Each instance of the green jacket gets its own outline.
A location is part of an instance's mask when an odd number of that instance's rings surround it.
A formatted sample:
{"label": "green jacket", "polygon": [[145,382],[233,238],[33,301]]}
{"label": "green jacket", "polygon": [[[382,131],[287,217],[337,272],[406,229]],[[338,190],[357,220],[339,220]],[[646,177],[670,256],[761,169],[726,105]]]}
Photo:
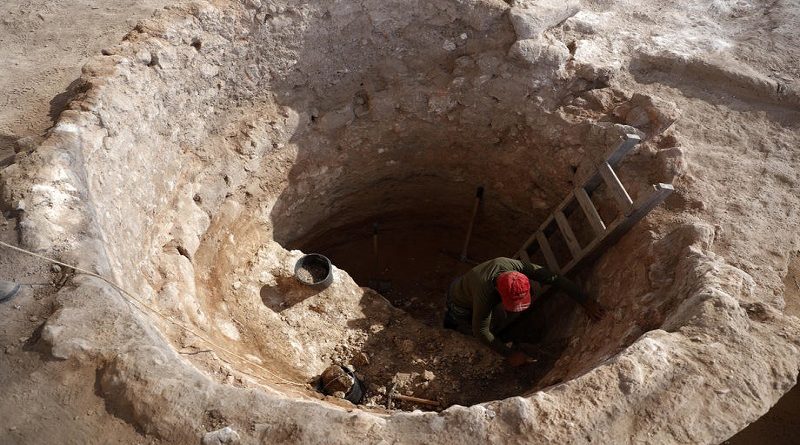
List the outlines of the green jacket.
{"label": "green jacket", "polygon": [[553,286],[563,291],[580,304],[586,301],[587,297],[576,284],[554,273],[545,267],[508,258],[501,257],[487,261],[476,266],[464,275],[452,286],[450,295],[452,303],[458,306],[472,311],[472,334],[501,354],[508,355],[511,351],[505,344],[496,338],[490,330],[492,314],[492,309],[502,301],[495,285],[495,280],[501,273],[515,271],[522,273],[532,280],[544,284]]}

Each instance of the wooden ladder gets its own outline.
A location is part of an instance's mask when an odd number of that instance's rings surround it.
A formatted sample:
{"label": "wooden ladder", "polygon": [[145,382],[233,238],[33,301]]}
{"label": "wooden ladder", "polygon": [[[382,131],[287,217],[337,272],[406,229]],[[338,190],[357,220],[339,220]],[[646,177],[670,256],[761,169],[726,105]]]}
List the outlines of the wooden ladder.
{"label": "wooden ladder", "polygon": [[[615,148],[611,149],[577,185],[544,222],[525,242],[513,258],[529,261],[531,256],[540,250],[549,269],[561,275],[565,275],[582,263],[597,256],[613,244],[637,222],[668,197],[674,190],[673,185],[660,183],[653,185],[651,191],[634,202],[613,169],[641,140],[636,134],[626,134]],[[614,199],[619,210],[617,217],[608,226],[604,223],[591,199],[592,194],[601,184],[605,183]],[[569,223],[568,216],[579,206],[584,213],[595,237],[584,246],[580,244]],[[572,258],[564,265],[558,263],[548,240],[548,236],[559,229]]]}

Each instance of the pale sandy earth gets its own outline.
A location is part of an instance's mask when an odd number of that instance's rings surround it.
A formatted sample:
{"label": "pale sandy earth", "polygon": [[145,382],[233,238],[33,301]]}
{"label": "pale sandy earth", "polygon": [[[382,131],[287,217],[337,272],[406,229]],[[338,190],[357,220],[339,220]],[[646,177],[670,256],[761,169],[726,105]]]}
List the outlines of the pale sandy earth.
{"label": "pale sandy earth", "polygon": [[[109,2],[93,0],[4,0],[0,5],[0,161],[13,154],[17,139],[31,137],[34,141],[50,127],[67,100],[71,83],[80,76],[82,66],[88,58],[99,53],[103,47],[118,41],[141,19],[149,17],[155,9],[180,2],[155,0],[128,0]],[[31,345],[38,339],[37,329],[52,312],[51,287],[36,287],[35,294],[30,287],[11,301],[0,306],[0,444],[62,443],[67,444],[140,444],[161,443],[155,439],[143,436],[123,420],[108,414],[103,399],[94,393],[95,374],[75,363],[54,360]],[[23,283],[49,283],[54,276],[47,267],[20,255],[3,250],[0,254],[0,279],[11,278]],[[15,226],[4,217],[0,223],[0,240],[16,244]]]}
{"label": "pale sandy earth", "polygon": [[[28,1],[6,0],[0,7],[0,162],[16,149],[27,149],[49,127],[69,96],[70,83],[79,76],[81,66],[86,59],[119,40],[140,19],[170,2],[154,0],[110,2],[90,1]],[[14,301],[0,304],[0,443],[158,443],[153,439],[142,435],[126,422],[108,413],[101,398],[94,391],[95,376],[74,363],[57,361],[36,348],[36,329],[52,311],[52,300],[46,287],[20,294]],[[734,438],[729,443],[795,443],[800,434],[797,387],[773,411]],[[741,39],[753,43],[741,52],[747,63],[758,65],[776,77],[798,78],[796,53],[782,53],[787,42],[776,42],[782,51],[763,52],[763,37],[755,30]],[[45,283],[55,278],[48,267],[4,251],[0,255],[0,278],[13,278],[25,283]],[[785,278],[787,312],[799,314],[800,274],[796,256]],[[718,94],[706,86],[688,86],[677,83],[673,88],[686,90],[687,96]],[[0,239],[10,242],[16,241],[14,226],[3,218],[0,228]],[[749,246],[732,241],[725,248],[739,252]],[[742,187],[755,187],[759,179],[755,179]],[[19,145],[14,142],[20,138],[33,138]],[[778,18],[766,17],[769,22]]]}

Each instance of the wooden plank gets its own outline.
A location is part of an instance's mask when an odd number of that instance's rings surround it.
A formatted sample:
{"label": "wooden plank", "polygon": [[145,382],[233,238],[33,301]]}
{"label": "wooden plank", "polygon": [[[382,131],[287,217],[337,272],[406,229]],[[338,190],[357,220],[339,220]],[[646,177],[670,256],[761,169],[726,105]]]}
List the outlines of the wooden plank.
{"label": "wooden plank", "polygon": [[560,273],[560,269],[557,261],[552,251],[547,239],[542,231],[537,231],[536,235],[539,245],[548,267],[552,272]]}
{"label": "wooden plank", "polygon": [[526,250],[524,249],[523,249],[519,251],[517,255],[518,259],[519,259],[527,263],[531,262],[530,258]]}
{"label": "wooden plank", "polygon": [[598,167],[599,172],[608,187],[610,192],[616,200],[619,208],[623,215],[629,215],[633,210],[633,202],[623,185],[612,168],[607,162]]}
{"label": "wooden plank", "polygon": [[574,234],[566,217],[562,211],[558,211],[554,214],[558,227],[559,227],[569,249],[573,257],[578,257],[581,253],[581,247]]}
{"label": "wooden plank", "polygon": [[597,236],[603,235],[606,229],[606,227],[595,206],[586,191],[583,187],[579,187],[575,191],[576,198],[588,220],[593,230]]}
{"label": "wooden plank", "polygon": [[579,257],[572,260],[560,271],[561,275],[566,274],[585,261],[590,260],[615,243],[635,224],[650,212],[654,208],[665,200],[674,190],[673,185],[660,183],[653,186],[653,191],[643,198],[637,201],[635,205],[635,211],[628,215],[621,215],[611,223],[608,227],[605,235],[597,238],[588,245],[584,250],[584,254]]}
{"label": "wooden plank", "polygon": [[537,231],[539,231],[544,232],[549,225],[553,222],[553,215],[551,214],[539,227]]}
{"label": "wooden plank", "polygon": [[636,134],[627,134],[623,136],[622,140],[615,149],[611,150],[606,156],[606,162],[613,167],[638,144],[642,141]]}
{"label": "wooden plank", "polygon": [[[632,150],[641,140],[636,134],[626,134],[618,144],[606,153],[600,161],[602,166],[603,159],[613,168],[620,162],[622,158]],[[576,184],[582,184],[584,189],[590,194],[602,183],[602,179],[596,168],[583,178],[576,180]]]}

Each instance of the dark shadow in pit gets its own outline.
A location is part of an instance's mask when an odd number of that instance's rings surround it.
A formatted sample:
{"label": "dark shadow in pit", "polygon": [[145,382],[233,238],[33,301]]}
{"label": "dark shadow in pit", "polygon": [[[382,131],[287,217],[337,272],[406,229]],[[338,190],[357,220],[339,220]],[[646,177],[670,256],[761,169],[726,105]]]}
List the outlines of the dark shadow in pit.
{"label": "dark shadow in pit", "polygon": [[[445,291],[452,280],[468,271],[474,265],[459,261],[457,253],[466,233],[466,227],[453,227],[445,224],[395,221],[382,224],[378,240],[379,256],[375,257],[371,220],[332,230],[301,245],[301,249],[323,253],[338,267],[347,271],[366,290],[360,304],[365,317],[349,321],[348,326],[368,333],[368,338],[351,363],[368,384],[367,399],[382,405],[387,400],[383,393],[393,380],[403,394],[441,401],[444,407],[454,404],[467,405],[519,395],[537,387],[538,381],[551,370],[567,344],[563,327],[575,306],[567,297],[554,292],[535,302],[531,309],[501,332],[507,339],[522,343],[521,348],[539,360],[519,368],[506,367],[502,357],[472,337],[441,328],[445,306]],[[499,246],[492,238],[492,230],[478,217],[475,226],[476,237],[470,243],[469,256],[481,261],[501,256],[510,246]],[[392,283],[389,292],[379,294],[368,288],[378,280]],[[397,406],[404,409],[431,409],[425,406],[403,404]],[[417,329],[413,319],[435,329],[422,331]],[[443,346],[457,344],[467,345],[454,350]],[[464,218],[469,219],[470,209],[464,208]],[[381,221],[394,221],[384,217]]]}
{"label": "dark shadow in pit", "polygon": [[800,389],[800,385],[795,385],[793,389],[783,395],[775,405],[763,416],[723,443],[723,445],[757,445],[767,443],[774,445],[791,445],[797,443],[797,439],[800,435]]}
{"label": "dark shadow in pit", "polygon": [[[362,300],[364,318],[347,322],[350,327],[369,333],[361,352],[352,363],[375,391],[393,379],[413,380],[411,395],[465,405],[518,395],[530,390],[555,361],[557,350],[551,358],[518,369],[502,365],[502,358],[472,338],[441,328],[445,288],[474,265],[458,261],[478,184],[487,186],[484,205],[479,212],[468,253],[476,262],[513,254],[572,186],[570,164],[544,136],[529,125],[527,113],[539,110],[533,101],[517,101],[529,93],[526,81],[503,86],[503,60],[516,36],[505,14],[494,15],[489,4],[486,11],[464,10],[452,24],[415,29],[380,30],[364,11],[353,11],[345,20],[325,14],[318,26],[310,26],[284,45],[296,51],[296,63],[269,85],[279,104],[297,113],[290,144],[297,148],[284,188],[270,212],[274,240],[286,248],[321,253],[363,285],[391,282],[383,296],[367,289]],[[265,305],[278,312],[312,295],[298,290],[294,282],[279,280],[275,286],[265,286],[260,293]],[[452,52],[441,48],[455,28],[468,30],[467,13],[487,18],[487,32],[458,44]],[[459,336],[469,346],[457,351],[442,350],[447,336]],[[374,253],[372,226],[376,221],[381,225],[378,254]],[[485,86],[456,91],[464,80]],[[511,67],[509,80],[528,71]],[[412,318],[434,328],[419,331]],[[271,17],[264,18],[266,31],[272,26]],[[519,324],[538,332],[546,328]],[[397,52],[406,46],[414,52]]]}
{"label": "dark shadow in pit", "polygon": [[[566,340],[550,340],[522,345],[525,350],[537,358],[537,362],[514,368],[508,367],[501,356],[495,353],[474,338],[449,330],[426,331],[423,336],[410,321],[411,317],[404,311],[387,306],[380,295],[368,289],[360,302],[365,318],[349,321],[347,326],[368,332],[368,338],[360,351],[351,359],[356,372],[365,381],[367,388],[366,400],[384,407],[387,401],[386,392],[393,382],[397,384],[399,393],[440,402],[441,409],[454,405],[470,406],[478,403],[521,395],[529,391],[550,371],[566,345]],[[525,320],[520,320],[516,327],[526,332],[529,341],[537,341],[544,337],[547,324],[539,311],[548,303],[542,301]],[[399,401],[395,403],[394,408],[431,410],[430,406]],[[453,337],[459,337],[464,342],[457,342]]]}

